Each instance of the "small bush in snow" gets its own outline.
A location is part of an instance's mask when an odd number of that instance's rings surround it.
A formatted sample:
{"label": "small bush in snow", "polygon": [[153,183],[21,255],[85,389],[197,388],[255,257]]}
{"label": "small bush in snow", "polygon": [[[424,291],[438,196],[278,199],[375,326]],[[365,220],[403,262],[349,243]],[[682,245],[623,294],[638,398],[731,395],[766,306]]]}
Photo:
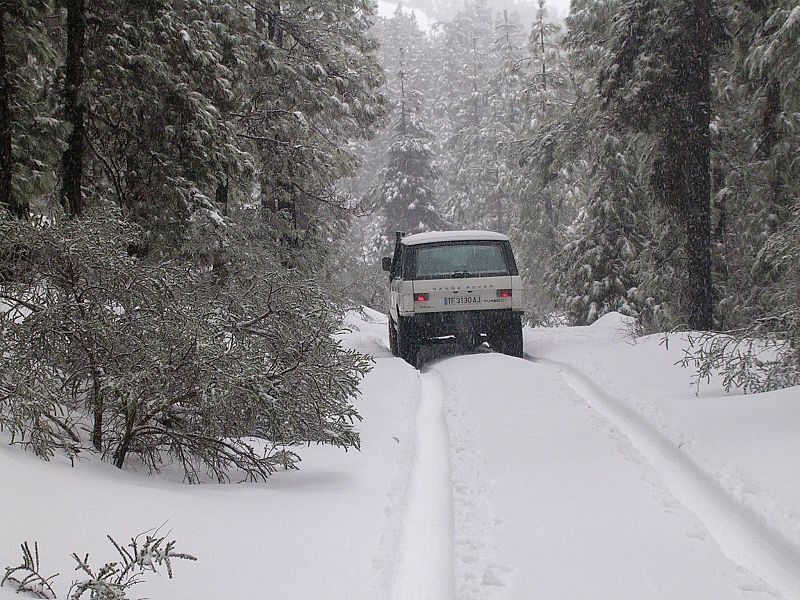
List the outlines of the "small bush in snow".
{"label": "small bush in snow", "polygon": [[[100,568],[91,567],[88,554],[82,558],[73,552],[72,556],[77,563],[76,571],[80,571],[84,579],[72,583],[67,595],[68,600],[80,600],[88,597],[92,600],[124,600],[132,587],[141,582],[141,577],[148,572],[158,573],[159,567],[165,567],[169,578],[173,577],[172,566],[172,559],[197,560],[192,555],[175,552],[175,541],[167,541],[166,536],[159,536],[157,530],[152,534],[144,533],[132,538],[130,543],[124,547],[108,536],[120,557],[119,561],[106,563]],[[51,584],[58,574],[51,575],[46,577],[41,574],[38,549],[38,544],[34,543],[34,551],[30,552],[30,545],[26,542],[21,545],[23,557],[22,563],[16,567],[5,567],[5,577],[0,581],[0,586],[10,583],[15,586],[18,593],[27,593],[39,598],[53,600],[58,598]]]}
{"label": "small bush in snow", "polygon": [[709,378],[712,373],[721,373],[726,391],[735,386],[746,392],[762,392],[800,384],[800,206],[795,205],[791,218],[785,228],[770,238],[759,253],[756,267],[768,279],[767,294],[768,302],[753,312],[759,315],[742,328],[724,335],[707,333],[690,337],[691,346],[682,362],[684,366],[693,365],[697,370],[697,383]]}
{"label": "small bush in snow", "polygon": [[5,574],[0,583],[0,588],[7,583],[15,585],[17,593],[27,593],[37,598],[52,599],[57,597],[52,587],[52,582],[59,574],[44,576],[41,572],[38,544],[34,541],[34,548],[32,552],[27,541],[21,544],[22,556],[22,563],[15,567],[5,567]]}
{"label": "small bush in snow", "polygon": [[0,255],[17,254],[12,277],[0,285],[4,309],[0,313],[0,428],[9,429],[15,441],[31,446],[38,455],[48,458],[57,447],[74,454],[84,442],[120,468],[131,462],[156,471],[172,461],[180,466],[189,481],[199,481],[204,471],[219,480],[227,480],[231,469],[252,480],[265,478],[278,467],[292,467],[299,458],[290,448],[302,443],[327,443],[346,448],[360,445],[354,422],[360,418],[350,402],[369,363],[367,357],[342,349],[333,338],[341,321],[313,282],[276,264],[269,236],[260,236],[257,226],[237,228],[216,245],[213,269],[190,260],[150,262],[133,258],[127,250],[137,242],[137,229],[113,217],[97,216],[48,227],[0,220]]}
{"label": "small bush in snow", "polygon": [[722,378],[722,385],[727,393],[732,388],[740,389],[745,393],[755,393],[764,392],[800,384],[800,369],[795,361],[794,351],[788,342],[771,336],[752,337],[753,331],[749,329],[731,334],[701,333],[690,334],[688,338],[689,346],[684,352],[684,358],[678,363],[684,367],[692,367],[696,370],[693,381],[698,391],[703,382],[708,383],[714,375]]}

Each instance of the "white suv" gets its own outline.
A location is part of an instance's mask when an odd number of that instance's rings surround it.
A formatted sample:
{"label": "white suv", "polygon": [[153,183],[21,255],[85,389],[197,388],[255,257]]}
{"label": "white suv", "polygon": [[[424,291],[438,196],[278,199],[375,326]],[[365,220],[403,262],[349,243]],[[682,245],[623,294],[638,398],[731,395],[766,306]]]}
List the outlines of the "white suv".
{"label": "white suv", "polygon": [[486,231],[449,231],[445,232],[429,232],[410,235],[397,234],[394,255],[383,259],[382,268],[389,272],[390,292],[389,336],[391,352],[415,366],[419,345],[452,337],[463,346],[474,349],[486,339],[496,351],[518,357],[522,356],[522,338],[523,290],[508,236]]}

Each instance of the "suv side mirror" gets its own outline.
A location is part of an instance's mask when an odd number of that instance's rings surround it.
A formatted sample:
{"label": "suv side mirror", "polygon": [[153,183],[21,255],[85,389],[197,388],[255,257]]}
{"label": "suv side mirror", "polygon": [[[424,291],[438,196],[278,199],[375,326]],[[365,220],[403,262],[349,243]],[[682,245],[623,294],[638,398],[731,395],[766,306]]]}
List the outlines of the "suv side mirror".
{"label": "suv side mirror", "polygon": [[382,260],[381,264],[382,266],[382,270],[388,272],[391,270],[391,265],[392,261],[391,257],[383,257]]}

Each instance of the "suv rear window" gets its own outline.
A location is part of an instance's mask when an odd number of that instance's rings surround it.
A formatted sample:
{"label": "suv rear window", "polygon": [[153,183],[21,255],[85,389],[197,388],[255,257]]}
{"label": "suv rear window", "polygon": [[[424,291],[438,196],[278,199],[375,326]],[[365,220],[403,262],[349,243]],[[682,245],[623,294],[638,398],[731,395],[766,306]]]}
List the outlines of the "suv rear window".
{"label": "suv rear window", "polygon": [[506,275],[514,274],[513,259],[509,259],[509,255],[502,242],[450,242],[438,244],[429,244],[417,246],[415,254],[415,279],[433,279],[459,277],[472,277]]}

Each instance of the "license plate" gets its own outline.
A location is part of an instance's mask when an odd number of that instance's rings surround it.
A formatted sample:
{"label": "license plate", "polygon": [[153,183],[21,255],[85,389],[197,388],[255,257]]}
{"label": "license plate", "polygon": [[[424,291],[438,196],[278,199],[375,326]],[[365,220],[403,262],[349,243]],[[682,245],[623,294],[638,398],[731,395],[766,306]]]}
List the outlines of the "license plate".
{"label": "license plate", "polygon": [[460,296],[456,297],[444,297],[443,302],[444,305],[456,305],[477,304],[481,302],[480,296]]}

